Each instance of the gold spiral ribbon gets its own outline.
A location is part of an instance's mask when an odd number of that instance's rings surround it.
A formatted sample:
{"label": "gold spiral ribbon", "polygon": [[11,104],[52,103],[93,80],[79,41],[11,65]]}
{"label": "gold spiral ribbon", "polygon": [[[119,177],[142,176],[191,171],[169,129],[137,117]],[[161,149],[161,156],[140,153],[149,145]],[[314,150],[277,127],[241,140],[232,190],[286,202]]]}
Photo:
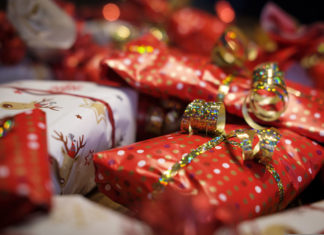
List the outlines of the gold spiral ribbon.
{"label": "gold spiral ribbon", "polygon": [[225,30],[215,45],[212,51],[211,58],[214,63],[223,68],[233,70],[237,72],[235,73],[246,75],[244,76],[249,76],[250,72],[244,65],[246,61],[253,61],[257,58],[258,52],[256,44],[249,40],[237,27],[233,26],[228,26]]}
{"label": "gold spiral ribbon", "polygon": [[254,122],[249,113],[249,111],[253,113],[257,118],[265,122],[269,122],[277,120],[286,109],[288,102],[288,94],[286,85],[284,80],[283,73],[279,69],[277,63],[270,62],[272,63],[265,63],[258,66],[254,69],[252,77],[252,86],[249,95],[245,98],[242,109],[243,116],[245,120],[252,128],[259,129],[263,129],[265,128]]}

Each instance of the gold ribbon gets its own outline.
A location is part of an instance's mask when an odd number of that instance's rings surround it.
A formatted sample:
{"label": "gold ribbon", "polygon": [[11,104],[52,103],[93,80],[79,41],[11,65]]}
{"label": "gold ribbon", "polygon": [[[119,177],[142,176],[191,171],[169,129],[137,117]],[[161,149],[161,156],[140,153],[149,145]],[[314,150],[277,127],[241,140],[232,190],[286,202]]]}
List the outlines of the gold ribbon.
{"label": "gold ribbon", "polygon": [[245,67],[244,63],[247,61],[253,61],[257,58],[258,52],[256,45],[252,41],[248,40],[245,36],[237,27],[233,26],[228,26],[225,30],[217,42],[212,51],[211,60],[216,64],[223,68],[234,69],[237,73],[242,74],[249,76],[250,72]]}
{"label": "gold ribbon", "polygon": [[244,119],[252,128],[259,129],[263,129],[265,128],[254,122],[249,114],[249,110],[259,119],[263,121],[268,122],[277,120],[286,109],[288,102],[288,94],[285,82],[284,81],[283,73],[279,69],[277,63],[272,62],[259,65],[254,69],[253,74],[252,86],[249,95],[245,99],[243,105],[242,111]]}
{"label": "gold ribbon", "polygon": [[[172,181],[174,176],[178,173],[180,169],[186,167],[195,158],[201,154],[215,147],[225,141],[233,144],[238,145],[242,148],[242,156],[244,160],[256,160],[260,163],[265,165],[267,170],[271,173],[277,182],[280,198],[279,202],[282,202],[284,195],[284,189],[279,175],[271,164],[273,152],[280,139],[280,133],[274,128],[258,130],[254,129],[241,129],[232,131],[228,134],[225,133],[225,111],[224,104],[220,102],[206,102],[202,100],[195,100],[189,104],[185,110],[181,124],[181,130],[184,131],[189,132],[189,134],[196,133],[205,133],[216,137],[201,145],[183,157],[162,174],[158,183],[154,185],[154,194],[160,191]],[[229,141],[228,140],[236,136],[241,142]],[[253,139],[257,136],[259,140],[255,146],[253,146]]]}

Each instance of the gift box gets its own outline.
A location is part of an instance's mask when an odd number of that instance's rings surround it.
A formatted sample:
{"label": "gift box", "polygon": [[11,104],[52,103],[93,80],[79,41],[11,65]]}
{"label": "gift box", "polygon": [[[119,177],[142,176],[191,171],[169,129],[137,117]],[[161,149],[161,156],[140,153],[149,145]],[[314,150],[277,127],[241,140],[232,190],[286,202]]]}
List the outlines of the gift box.
{"label": "gift box", "polygon": [[186,7],[174,12],[171,16],[167,25],[167,31],[171,42],[183,50],[190,53],[195,53],[204,55],[209,56],[215,44],[222,34],[227,24],[223,22],[218,18],[214,15],[208,13],[194,8]]}
{"label": "gift box", "polygon": [[[236,76],[226,73],[219,67],[211,63],[210,58],[206,57],[189,55],[169,48],[162,42],[150,35],[146,35],[126,45],[126,51],[117,53],[102,62],[102,73],[105,79],[124,84],[128,84],[141,92],[157,97],[175,97],[186,101],[190,101],[196,98],[211,100],[224,99],[225,104],[228,112],[241,117],[243,116],[242,110],[246,97],[254,92],[253,87],[255,84],[252,71],[249,77]],[[286,97],[287,109],[277,121],[271,123],[271,125],[288,128],[300,134],[316,140],[322,142],[324,141],[324,131],[323,127],[324,117],[321,113],[323,101],[324,93],[319,90],[309,88],[289,81],[287,81],[287,91],[283,92],[289,96]],[[278,67],[274,66],[271,74],[275,74],[279,77],[283,76]],[[267,86],[273,88],[275,81],[271,84],[267,84]],[[275,76],[270,75],[271,80],[275,80]]]}
{"label": "gift box", "polygon": [[101,207],[101,206],[79,195],[66,195],[62,196],[55,196],[53,199],[53,206],[52,210],[48,216],[38,216],[31,219],[26,223],[22,224],[19,226],[13,226],[6,228],[3,232],[3,234],[19,234],[23,235],[28,234],[40,235],[45,233],[48,234],[77,234],[84,235],[93,233],[100,234],[126,234],[130,233],[135,234],[152,234],[150,228],[146,225],[136,220],[109,209]]}
{"label": "gift box", "polygon": [[[255,139],[237,139],[240,134],[235,137],[226,140],[220,135],[212,138],[200,135],[180,133],[171,134],[136,143],[128,146],[94,154],[94,160],[96,168],[96,181],[100,190],[113,200],[127,207],[132,208],[140,214],[144,211],[157,223],[162,227],[173,227],[164,222],[176,211],[172,207],[178,206],[182,212],[187,207],[183,205],[187,197],[200,198],[199,203],[212,212],[207,217],[209,221],[219,225],[219,223],[232,224],[239,221],[271,213],[282,209],[311,182],[323,163],[323,148],[318,144],[287,129],[278,129],[281,137],[278,143],[273,130],[264,131],[272,137],[259,145],[261,149],[265,146],[271,148],[262,151],[262,156],[268,155],[272,148],[272,159],[265,165],[250,160],[246,151],[253,151],[245,146],[249,142],[255,144]],[[181,195],[183,198],[169,196],[159,208],[164,212],[159,212],[152,207],[143,206],[150,200],[158,198],[166,189],[171,189]],[[242,125],[226,124],[226,133],[240,133],[248,136],[247,126]],[[178,218],[174,217],[173,226],[191,216],[195,217],[195,213],[187,213]],[[152,213],[153,208],[156,212]]]}
{"label": "gift box", "polygon": [[44,112],[38,109],[32,109],[13,116],[7,116],[0,120],[0,213],[0,228],[7,225],[20,220],[26,216],[34,212],[47,212],[51,206],[52,186],[49,167],[49,160],[47,148],[46,118]]}
{"label": "gift box", "polygon": [[2,95],[0,99],[0,117],[17,114],[31,109],[38,108],[46,112],[48,123],[47,129],[48,143],[48,152],[51,157],[51,170],[55,191],[57,193],[65,194],[70,193],[79,193],[84,194],[88,192],[95,186],[94,177],[94,169],[92,161],[92,153],[104,150],[114,147],[132,143],[135,139],[135,111],[137,107],[137,98],[136,93],[129,89],[105,87],[85,82],[29,81],[21,81],[21,82],[2,84],[0,88]]}
{"label": "gift box", "polygon": [[142,140],[171,133],[177,131],[180,126],[181,117],[185,107],[184,103],[179,100],[175,99],[158,99],[145,95],[141,94],[139,97],[139,101],[137,115],[137,140]]}

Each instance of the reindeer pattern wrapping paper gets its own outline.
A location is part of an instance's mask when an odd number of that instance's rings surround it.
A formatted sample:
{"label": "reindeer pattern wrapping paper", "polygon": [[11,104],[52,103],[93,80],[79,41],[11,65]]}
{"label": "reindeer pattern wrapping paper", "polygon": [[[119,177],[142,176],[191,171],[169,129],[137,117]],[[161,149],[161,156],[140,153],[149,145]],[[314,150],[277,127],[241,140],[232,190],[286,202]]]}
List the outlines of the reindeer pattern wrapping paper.
{"label": "reindeer pattern wrapping paper", "polygon": [[48,121],[48,125],[47,130],[49,153],[51,161],[51,171],[55,192],[61,194],[78,193],[85,194],[91,190],[95,185],[94,176],[94,169],[92,161],[92,153],[108,149],[114,146],[119,146],[129,144],[133,142],[135,137],[135,112],[137,105],[137,94],[129,89],[105,87],[85,82],[64,82],[42,81],[22,81],[19,82],[3,84],[0,88],[0,118],[38,108],[46,112],[46,117]]}

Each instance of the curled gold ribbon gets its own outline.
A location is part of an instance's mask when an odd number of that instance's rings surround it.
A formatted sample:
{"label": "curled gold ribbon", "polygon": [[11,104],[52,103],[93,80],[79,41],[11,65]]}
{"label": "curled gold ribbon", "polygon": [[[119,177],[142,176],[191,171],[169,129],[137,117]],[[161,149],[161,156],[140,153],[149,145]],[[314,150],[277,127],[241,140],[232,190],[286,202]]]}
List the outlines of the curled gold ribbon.
{"label": "curled gold ribbon", "polygon": [[[280,202],[283,200],[284,192],[283,186],[279,175],[271,164],[273,152],[281,137],[278,131],[274,128],[258,130],[254,129],[245,130],[241,129],[232,131],[228,134],[225,133],[225,109],[223,103],[219,102],[206,102],[202,100],[195,100],[189,104],[185,110],[181,124],[181,130],[190,133],[205,133],[216,137],[201,145],[184,156],[161,175],[158,183],[154,185],[155,190],[160,190],[168,184],[178,172],[182,168],[187,166],[195,158],[201,154],[215,147],[224,141],[228,140],[233,137],[237,137],[240,141],[238,145],[242,148],[242,156],[244,160],[256,160],[260,163],[265,165],[267,170],[272,174],[276,181],[278,186],[280,198]],[[253,141],[255,137],[259,137],[257,143],[253,148]],[[228,142],[232,144],[236,142]]]}
{"label": "curled gold ribbon", "polygon": [[288,101],[288,94],[286,86],[284,79],[283,74],[279,69],[276,63],[271,62],[262,64],[256,67],[253,72],[253,77],[251,90],[249,94],[244,101],[242,110],[243,116],[246,121],[252,128],[259,129],[263,129],[265,128],[254,122],[249,114],[249,110],[259,119],[263,121],[268,122],[277,120],[280,116],[286,109]]}
{"label": "curled gold ribbon", "polygon": [[237,73],[242,74],[249,76],[250,73],[244,64],[247,61],[253,61],[257,58],[258,52],[256,45],[252,41],[248,40],[246,36],[235,26],[228,26],[225,30],[213,48],[211,58],[214,63],[223,68],[234,69]]}

